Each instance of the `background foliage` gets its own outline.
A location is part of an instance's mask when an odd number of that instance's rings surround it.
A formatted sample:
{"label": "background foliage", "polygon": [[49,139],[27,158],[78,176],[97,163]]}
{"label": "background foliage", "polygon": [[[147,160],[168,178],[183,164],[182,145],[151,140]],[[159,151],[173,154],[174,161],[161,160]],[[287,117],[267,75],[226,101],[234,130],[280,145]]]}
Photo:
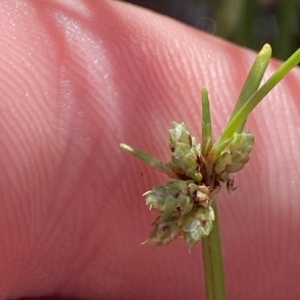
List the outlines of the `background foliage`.
{"label": "background foliage", "polygon": [[265,42],[271,44],[274,56],[283,60],[290,56],[300,46],[300,0],[198,0],[123,0],[152,10],[169,16],[200,29],[211,33],[246,47],[259,51]]}

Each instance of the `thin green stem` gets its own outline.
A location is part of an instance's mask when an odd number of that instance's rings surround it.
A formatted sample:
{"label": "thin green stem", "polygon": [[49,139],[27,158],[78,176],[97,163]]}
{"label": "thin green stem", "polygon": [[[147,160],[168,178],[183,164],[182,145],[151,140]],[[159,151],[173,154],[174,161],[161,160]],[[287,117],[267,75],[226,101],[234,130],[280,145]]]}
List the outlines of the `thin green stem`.
{"label": "thin green stem", "polygon": [[205,278],[206,290],[206,300],[226,300],[226,294],[224,278],[224,274],[222,258],[222,254],[220,236],[220,232],[218,220],[218,214],[216,201],[215,200],[211,203],[215,213],[215,220],[213,224],[213,228],[210,234],[202,239],[202,251],[203,257]]}
{"label": "thin green stem", "polygon": [[229,122],[227,126],[221,135],[221,139],[223,140],[231,137],[239,128],[247,118],[252,111],[267,94],[285,77],[290,70],[296,66],[300,61],[300,47],[289,59],[285,61],[271,77],[266,81],[264,85],[254,93],[250,99],[246,102]]}

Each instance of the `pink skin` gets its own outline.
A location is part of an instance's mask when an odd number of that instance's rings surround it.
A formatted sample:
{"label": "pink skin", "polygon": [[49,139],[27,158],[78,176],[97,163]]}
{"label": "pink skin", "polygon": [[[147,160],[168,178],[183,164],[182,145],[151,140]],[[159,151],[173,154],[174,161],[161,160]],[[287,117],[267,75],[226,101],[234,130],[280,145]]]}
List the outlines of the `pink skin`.
{"label": "pink skin", "polygon": [[[0,212],[1,259],[0,278],[0,298],[46,295],[95,299],[203,299],[204,293],[200,243],[189,253],[187,246],[179,240],[166,247],[157,248],[150,244],[140,245],[146,238],[155,213],[149,212],[144,205],[143,192],[166,180],[165,176],[141,163],[120,149],[119,142],[125,142],[164,159],[169,157],[167,138],[172,121],[186,122],[194,135],[200,136],[200,89],[206,85],[210,94],[215,137],[225,125],[254,57],[254,53],[198,31],[165,17],[122,3],[110,1],[18,1],[2,0],[0,15],[1,33],[0,92],[0,187],[1,191]],[[295,70],[258,106],[246,126],[257,136],[252,158],[245,170],[236,176],[237,191],[230,197],[225,191],[218,196],[228,299],[298,299],[300,292],[299,280],[300,272],[299,240],[300,217],[299,185],[300,171],[300,133],[299,70]],[[266,76],[280,64],[273,61]]]}

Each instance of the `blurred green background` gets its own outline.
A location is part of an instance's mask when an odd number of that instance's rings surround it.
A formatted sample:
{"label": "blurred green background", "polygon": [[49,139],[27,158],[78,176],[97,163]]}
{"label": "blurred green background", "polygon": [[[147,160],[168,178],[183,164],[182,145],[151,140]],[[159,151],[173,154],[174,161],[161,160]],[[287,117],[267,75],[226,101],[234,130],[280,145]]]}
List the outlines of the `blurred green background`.
{"label": "blurred green background", "polygon": [[241,45],[258,51],[264,43],[270,43],[273,49],[273,55],[278,58],[284,60],[294,52],[299,47],[300,41],[300,0],[194,0],[123,0],[152,10],[169,16],[200,29],[211,33]]}

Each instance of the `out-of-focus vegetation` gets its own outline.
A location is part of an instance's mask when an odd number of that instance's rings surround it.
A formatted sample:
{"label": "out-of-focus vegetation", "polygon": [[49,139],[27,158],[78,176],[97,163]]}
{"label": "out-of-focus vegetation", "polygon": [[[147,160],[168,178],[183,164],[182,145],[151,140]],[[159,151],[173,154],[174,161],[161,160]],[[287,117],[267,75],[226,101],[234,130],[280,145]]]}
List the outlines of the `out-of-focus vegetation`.
{"label": "out-of-focus vegetation", "polygon": [[198,28],[255,50],[259,50],[264,43],[270,43],[273,49],[274,56],[283,60],[290,56],[299,46],[300,42],[300,0],[122,0],[124,1],[139,5],[169,16]]}

